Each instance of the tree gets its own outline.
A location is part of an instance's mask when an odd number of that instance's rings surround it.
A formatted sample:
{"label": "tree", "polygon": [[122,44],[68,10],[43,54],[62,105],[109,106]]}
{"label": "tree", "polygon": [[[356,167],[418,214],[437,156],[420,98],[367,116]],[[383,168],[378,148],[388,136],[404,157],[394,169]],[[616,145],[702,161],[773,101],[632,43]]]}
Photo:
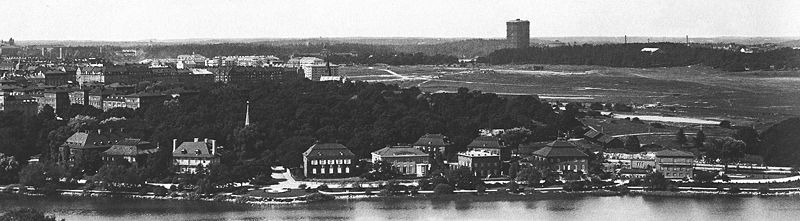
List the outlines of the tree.
{"label": "tree", "polygon": [[713,181],[716,176],[716,174],[711,172],[705,171],[698,171],[694,173],[694,179],[697,183],[705,185],[705,184],[709,184]]}
{"label": "tree", "polygon": [[0,217],[0,221],[55,221],[57,217],[53,216],[44,215],[42,212],[32,208],[21,208],[19,209],[13,210],[4,214]]}
{"label": "tree", "polygon": [[604,108],[603,104],[599,102],[594,102],[593,104],[592,102],[589,108],[592,110],[603,110]]}
{"label": "tree", "polygon": [[391,163],[386,162],[382,161],[377,161],[372,164],[371,169],[367,173],[362,175],[362,177],[371,180],[386,180],[393,179],[401,175],[400,174],[395,167],[393,167]]}
{"label": "tree", "polygon": [[438,195],[445,194],[452,194],[453,192],[453,187],[447,184],[443,184],[443,183],[435,186],[433,190],[435,194],[440,194]]}
{"label": "tree", "polygon": [[18,174],[20,170],[20,163],[16,160],[14,156],[6,156],[0,152],[0,185],[14,183],[18,181]]}
{"label": "tree", "polygon": [[144,181],[139,175],[137,169],[126,164],[118,163],[109,164],[103,165],[93,177],[91,181],[100,182],[114,190],[117,188],[126,187],[136,187],[141,185]]}
{"label": "tree", "polygon": [[58,182],[65,174],[65,169],[53,163],[38,163],[36,164],[29,164],[21,169],[19,176],[19,180],[21,185],[28,186],[39,187],[43,187],[48,184],[54,184]]}
{"label": "tree", "polygon": [[519,172],[516,176],[516,181],[525,182],[529,186],[537,186],[539,185],[542,178],[542,176],[540,172],[534,168],[532,167],[527,167],[519,171]]}
{"label": "tree", "polygon": [[643,151],[643,149],[637,136],[635,135],[631,136],[626,137],[624,144],[625,149],[626,149],[631,152],[639,152]]}
{"label": "tree", "polygon": [[654,172],[656,173],[651,173],[645,176],[645,177],[643,181],[643,185],[649,188],[656,190],[662,190],[666,189],[670,182],[669,180],[665,178],[663,174],[658,172]]}
{"label": "tree", "polygon": [[694,141],[695,147],[697,147],[699,148],[704,146],[704,144],[706,137],[704,132],[702,131],[704,130],[699,130],[701,131],[698,131],[695,137]]}
{"label": "tree", "polygon": [[675,137],[675,142],[681,145],[683,145],[687,143],[687,141],[688,141],[683,129],[684,128],[681,128],[676,132]]}
{"label": "tree", "polygon": [[468,167],[462,167],[454,170],[449,170],[445,171],[444,176],[447,180],[451,184],[456,188],[461,189],[475,189],[475,187],[479,185],[483,185],[483,182],[477,177],[474,174]]}

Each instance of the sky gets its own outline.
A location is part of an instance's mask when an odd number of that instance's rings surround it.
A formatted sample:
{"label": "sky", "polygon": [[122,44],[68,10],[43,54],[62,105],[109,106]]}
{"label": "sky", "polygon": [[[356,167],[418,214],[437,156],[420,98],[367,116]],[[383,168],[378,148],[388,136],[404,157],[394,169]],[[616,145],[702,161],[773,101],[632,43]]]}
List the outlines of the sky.
{"label": "sky", "polygon": [[5,9],[0,15],[0,38],[6,39],[10,37],[21,40],[109,40],[113,41],[157,39],[222,38],[305,38],[328,37],[438,37],[505,38],[505,21],[517,18],[531,20],[531,37],[600,36],[633,36],[678,37],[686,35],[697,37],[741,36],[746,37],[800,37],[800,0],[665,0],[661,1],[649,0],[451,0],[444,1],[428,0],[280,0],[113,0],[0,0],[0,7]]}

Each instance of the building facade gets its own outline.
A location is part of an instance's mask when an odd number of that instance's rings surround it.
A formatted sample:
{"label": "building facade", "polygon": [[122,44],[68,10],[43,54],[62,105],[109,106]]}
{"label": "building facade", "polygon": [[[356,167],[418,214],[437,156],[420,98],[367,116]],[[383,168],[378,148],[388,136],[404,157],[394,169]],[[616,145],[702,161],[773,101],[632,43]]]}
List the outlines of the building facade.
{"label": "building facade", "polygon": [[447,146],[448,147],[452,145],[448,137],[441,134],[425,134],[418,139],[413,145],[413,147],[418,149],[429,155],[431,160],[438,162],[444,162],[448,159],[445,159]]}
{"label": "building facade", "polygon": [[467,147],[468,150],[476,150],[485,151],[490,153],[495,154],[500,156],[502,161],[510,160],[511,156],[511,149],[505,145],[499,137],[493,136],[479,136],[472,141]]}
{"label": "building facade", "polygon": [[114,144],[107,150],[103,151],[102,156],[103,161],[107,164],[114,163],[128,163],[134,167],[146,166],[148,156],[157,152],[158,148],[152,143],[138,139],[124,139]]}
{"label": "building facade", "polygon": [[664,150],[655,152],[655,157],[656,171],[662,173],[666,179],[676,179],[691,178],[693,177],[694,159],[695,156],[692,153],[683,151],[669,149],[671,150]]}
{"label": "building facade", "polygon": [[430,158],[428,154],[410,146],[389,146],[382,149],[372,152],[372,163],[382,162],[391,164],[400,174],[407,175],[414,175],[418,177],[422,177],[427,176],[430,168]]}
{"label": "building facade", "polygon": [[173,148],[172,152],[173,160],[173,166],[177,169],[176,173],[181,173],[194,174],[200,171],[196,170],[201,166],[207,169],[210,165],[214,165],[220,163],[220,157],[217,152],[216,140],[210,139],[199,140],[196,137],[193,142],[183,142],[178,146],[178,140],[173,138]]}
{"label": "building facade", "polygon": [[573,145],[564,139],[560,137],[559,139],[550,143],[543,148],[534,152],[532,156],[527,159],[528,162],[533,164],[530,166],[539,167],[546,167],[552,170],[561,172],[568,171],[575,171],[573,172],[581,171],[584,173],[588,173],[588,166],[589,156],[585,153],[579,150]]}
{"label": "building facade", "polygon": [[464,167],[468,168],[472,171],[474,175],[480,178],[498,177],[502,175],[501,166],[500,155],[481,150],[469,150],[471,151],[462,152],[458,153],[458,158],[457,165],[460,167]]}
{"label": "building facade", "polygon": [[303,164],[304,174],[306,178],[341,178],[350,177],[354,175],[353,173],[355,164],[355,155],[344,145],[336,143],[317,143],[308,148],[303,154]]}

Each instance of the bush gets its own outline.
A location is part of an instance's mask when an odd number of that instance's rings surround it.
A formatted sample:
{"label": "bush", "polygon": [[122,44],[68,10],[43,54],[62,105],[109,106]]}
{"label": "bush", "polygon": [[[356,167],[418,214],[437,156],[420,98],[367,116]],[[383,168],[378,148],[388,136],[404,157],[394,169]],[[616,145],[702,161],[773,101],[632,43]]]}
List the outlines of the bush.
{"label": "bush", "polygon": [[771,190],[767,187],[761,187],[759,188],[758,189],[759,193],[763,195],[764,194],[768,194],[770,191]]}
{"label": "bush", "polygon": [[138,195],[142,196],[146,196],[148,192],[146,187],[143,187],[138,190]]}
{"label": "bush", "polygon": [[478,185],[476,188],[478,194],[484,194],[486,193],[486,189],[488,189],[483,185]]}
{"label": "bush", "polygon": [[39,190],[37,191],[47,196],[54,196],[59,194],[57,191],[57,185],[50,183],[49,183],[44,186],[40,188],[36,189]]}
{"label": "bush", "polygon": [[318,191],[325,191],[329,190],[329,187],[325,184],[323,184],[319,186],[315,189]]}
{"label": "bush", "polygon": [[433,191],[434,191],[435,194],[452,194],[453,192],[453,187],[447,184],[439,184],[435,186]]}
{"label": "bush", "polygon": [[232,194],[237,195],[244,195],[248,193],[250,191],[246,188],[241,188],[239,189],[238,189],[232,192]]}
{"label": "bush", "polygon": [[168,192],[168,190],[164,187],[160,186],[153,188],[153,192],[155,196],[166,196]]}
{"label": "bush", "polygon": [[315,194],[311,194],[306,197],[307,201],[311,202],[320,201],[324,201],[336,199],[334,198],[336,197],[320,193],[313,193]]}
{"label": "bush", "polygon": [[299,184],[298,187],[300,189],[306,189],[307,187],[307,186],[304,182],[303,184]]}
{"label": "bush", "polygon": [[732,187],[727,191],[732,194],[736,194],[741,193],[741,189],[737,187]]}
{"label": "bush", "polygon": [[519,190],[519,186],[515,181],[511,181],[506,184],[506,189],[507,187],[508,192],[512,192],[513,193],[518,191]]}

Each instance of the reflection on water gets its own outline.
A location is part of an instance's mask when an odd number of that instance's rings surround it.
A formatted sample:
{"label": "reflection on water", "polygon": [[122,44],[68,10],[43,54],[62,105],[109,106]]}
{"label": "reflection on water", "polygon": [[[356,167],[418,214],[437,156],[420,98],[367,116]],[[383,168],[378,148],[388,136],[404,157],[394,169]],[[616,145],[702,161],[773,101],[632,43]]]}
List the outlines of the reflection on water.
{"label": "reflection on water", "polygon": [[726,197],[722,196],[703,198],[654,197],[631,196],[615,197],[582,197],[548,200],[509,201],[476,201],[468,199],[449,200],[445,199],[420,199],[342,200],[308,204],[292,205],[252,206],[207,202],[183,201],[154,201],[130,199],[102,198],[47,198],[0,195],[0,212],[22,207],[34,207],[68,220],[629,220],[634,219],[657,220],[792,220],[800,215],[800,197]]}

